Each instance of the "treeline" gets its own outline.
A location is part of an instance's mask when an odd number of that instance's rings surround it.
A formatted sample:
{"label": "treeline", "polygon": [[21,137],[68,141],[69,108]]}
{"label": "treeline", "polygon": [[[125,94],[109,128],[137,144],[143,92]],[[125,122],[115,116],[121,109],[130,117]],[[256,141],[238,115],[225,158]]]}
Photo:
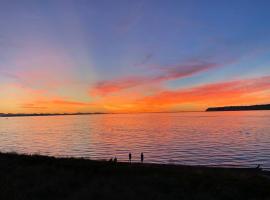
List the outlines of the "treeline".
{"label": "treeline", "polygon": [[270,110],[270,104],[266,104],[262,105],[258,105],[242,106],[233,106],[217,107],[211,107],[206,109],[206,111],[240,111],[257,110]]}
{"label": "treeline", "polygon": [[51,116],[68,115],[84,115],[101,114],[107,114],[105,113],[98,112],[94,112],[92,113],[29,113],[31,114],[25,113],[0,113],[0,117],[16,117],[33,116]]}

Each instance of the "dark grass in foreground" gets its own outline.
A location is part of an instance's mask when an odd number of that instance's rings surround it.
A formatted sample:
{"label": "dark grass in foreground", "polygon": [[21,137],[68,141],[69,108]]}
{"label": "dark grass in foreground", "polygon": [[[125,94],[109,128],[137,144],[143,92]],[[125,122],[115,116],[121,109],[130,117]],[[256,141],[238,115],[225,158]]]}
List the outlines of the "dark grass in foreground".
{"label": "dark grass in foreground", "polygon": [[214,168],[194,167],[166,165],[147,164],[141,165],[142,164],[113,163],[70,158],[55,158],[43,156],[32,156],[0,153],[0,199],[24,199],[29,200],[33,199],[37,200],[42,199],[134,199],[204,199],[211,200],[222,199],[226,200],[233,199],[270,199],[270,179],[264,176],[262,172],[254,170]]}

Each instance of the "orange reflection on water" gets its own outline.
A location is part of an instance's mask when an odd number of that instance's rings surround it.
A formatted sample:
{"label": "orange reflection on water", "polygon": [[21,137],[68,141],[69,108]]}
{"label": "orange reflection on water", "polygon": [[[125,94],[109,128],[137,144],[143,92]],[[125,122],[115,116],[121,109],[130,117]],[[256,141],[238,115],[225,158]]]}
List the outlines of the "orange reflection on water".
{"label": "orange reflection on water", "polygon": [[243,112],[204,112],[180,113],[124,114],[113,114],[78,116],[60,116],[36,117],[0,118],[0,141],[1,151],[13,151],[25,153],[38,153],[59,156],[67,156],[86,157],[94,159],[108,159],[112,157],[117,156],[119,160],[127,161],[128,156],[128,152],[132,152],[134,160],[139,162],[139,154],[144,151],[146,162],[152,162],[167,163],[172,162],[180,164],[249,164],[262,163],[266,165],[270,165],[270,127],[269,123],[270,115],[270,111],[252,112]]}

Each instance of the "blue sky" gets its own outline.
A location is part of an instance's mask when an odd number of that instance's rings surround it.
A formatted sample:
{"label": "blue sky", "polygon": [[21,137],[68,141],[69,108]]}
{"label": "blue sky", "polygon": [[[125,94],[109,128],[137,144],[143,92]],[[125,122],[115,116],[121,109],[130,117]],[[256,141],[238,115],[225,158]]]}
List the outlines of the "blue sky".
{"label": "blue sky", "polygon": [[[2,110],[9,111],[32,112],[44,102],[55,102],[55,99],[61,99],[64,107],[58,111],[71,110],[63,102],[84,102],[85,106],[81,105],[75,106],[72,111],[106,110],[108,106],[104,98],[114,98],[131,93],[137,94],[134,99],[119,103],[131,105],[136,101],[149,95],[157,95],[165,90],[182,90],[209,84],[270,76],[270,24],[269,1],[153,1],[149,0],[133,1],[103,1],[79,0],[73,1],[65,0],[43,1],[39,0],[11,1],[1,0],[0,5],[0,80],[3,89],[1,99],[5,100],[14,98],[6,88],[11,88],[17,95],[18,99],[14,105],[6,105]],[[35,95],[31,98],[24,97],[23,89],[32,90]],[[109,86],[115,87],[115,83],[123,84],[120,90],[114,88],[112,92],[107,92]],[[99,97],[88,91],[104,90],[104,84],[106,92],[99,92]],[[47,106],[48,111],[55,110],[55,106]],[[175,102],[177,106],[184,109],[185,105]],[[139,80],[144,84],[134,83],[134,79]],[[195,102],[190,102],[194,107],[198,107]],[[205,67],[205,65],[214,65],[214,67]],[[132,84],[126,82],[131,78]],[[172,73],[179,73],[175,77]],[[192,72],[186,73],[190,68]],[[93,102],[95,106],[91,107]]]}

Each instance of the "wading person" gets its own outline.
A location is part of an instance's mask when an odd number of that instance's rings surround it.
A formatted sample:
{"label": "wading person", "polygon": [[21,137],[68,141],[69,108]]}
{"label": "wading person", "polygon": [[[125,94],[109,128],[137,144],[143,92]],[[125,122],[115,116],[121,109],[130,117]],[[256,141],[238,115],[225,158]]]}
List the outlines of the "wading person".
{"label": "wading person", "polygon": [[130,152],[129,155],[129,163],[131,163],[132,156]]}
{"label": "wading person", "polygon": [[141,163],[143,163],[144,159],[144,155],[142,151],[141,156]]}

